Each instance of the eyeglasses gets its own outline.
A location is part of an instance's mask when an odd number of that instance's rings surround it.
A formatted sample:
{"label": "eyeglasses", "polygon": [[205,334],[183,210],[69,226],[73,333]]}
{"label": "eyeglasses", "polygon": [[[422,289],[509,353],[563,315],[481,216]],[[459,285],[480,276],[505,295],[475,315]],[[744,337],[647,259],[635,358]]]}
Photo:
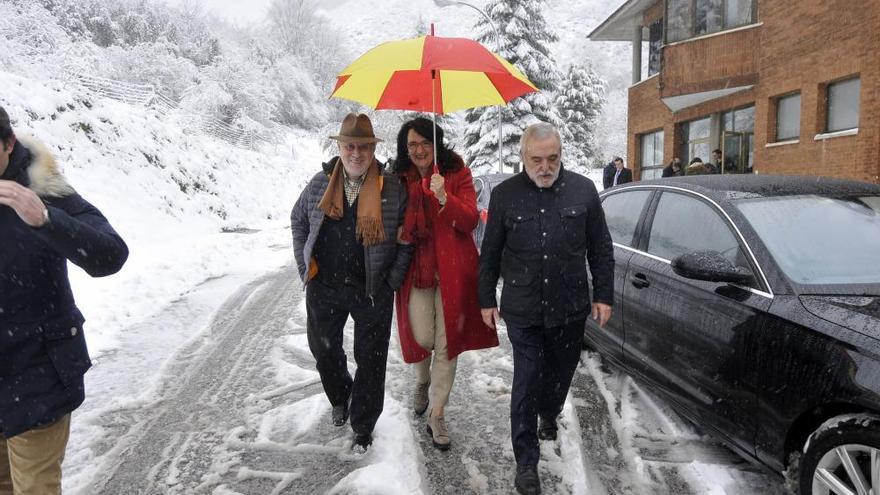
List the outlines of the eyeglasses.
{"label": "eyeglasses", "polygon": [[370,143],[363,143],[359,144],[348,142],[350,143],[342,143],[340,148],[348,153],[352,153],[356,151],[359,153],[365,153],[373,151],[374,144]]}
{"label": "eyeglasses", "polygon": [[434,145],[429,141],[426,140],[418,142],[411,142],[407,143],[407,149],[411,152],[416,151],[419,149],[430,149]]}

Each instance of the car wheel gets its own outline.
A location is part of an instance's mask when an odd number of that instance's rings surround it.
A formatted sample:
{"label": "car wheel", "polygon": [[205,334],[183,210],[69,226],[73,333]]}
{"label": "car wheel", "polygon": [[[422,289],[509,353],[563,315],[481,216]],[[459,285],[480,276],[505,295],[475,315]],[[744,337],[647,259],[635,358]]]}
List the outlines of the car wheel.
{"label": "car wheel", "polygon": [[880,493],[880,418],[870,415],[860,414],[839,416],[826,422],[809,437],[806,443],[805,452],[800,464],[800,495],[864,495]]}

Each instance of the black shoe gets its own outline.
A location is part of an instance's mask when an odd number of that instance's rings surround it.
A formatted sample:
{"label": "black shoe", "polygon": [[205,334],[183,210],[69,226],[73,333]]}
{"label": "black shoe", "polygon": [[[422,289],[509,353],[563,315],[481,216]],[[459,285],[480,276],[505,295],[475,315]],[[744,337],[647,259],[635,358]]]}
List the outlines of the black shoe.
{"label": "black shoe", "polygon": [[348,419],[349,415],[349,401],[348,399],[341,404],[332,407],[332,421],[334,426],[339,427],[343,426]]}
{"label": "black shoe", "polygon": [[543,417],[539,417],[539,422],[538,435],[539,439],[544,440],[556,440],[557,438],[558,427],[557,423],[556,418],[551,419],[547,419]]}
{"label": "black shoe", "polygon": [[520,495],[540,495],[541,491],[540,482],[536,465],[517,465],[516,469],[515,488]]}
{"label": "black shoe", "polygon": [[365,453],[372,444],[372,438],[371,434],[367,433],[368,434],[355,434],[354,441],[352,446],[352,450],[357,451],[361,453]]}

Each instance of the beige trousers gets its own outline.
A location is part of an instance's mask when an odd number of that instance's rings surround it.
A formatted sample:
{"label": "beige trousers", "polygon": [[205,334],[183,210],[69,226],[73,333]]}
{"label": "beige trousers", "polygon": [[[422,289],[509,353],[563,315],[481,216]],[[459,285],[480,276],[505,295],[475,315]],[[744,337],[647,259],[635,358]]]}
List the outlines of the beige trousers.
{"label": "beige trousers", "polygon": [[0,495],[57,495],[61,493],[62,463],[70,431],[70,413],[49,426],[33,429],[8,439],[0,435]]}
{"label": "beige trousers", "polygon": [[418,383],[423,383],[431,382],[430,399],[433,408],[444,408],[448,402],[456,371],[457,359],[449,359],[440,288],[439,287],[423,289],[412,287],[409,302],[409,318],[414,338],[419,345],[425,349],[433,350],[433,360],[429,357],[414,365]]}

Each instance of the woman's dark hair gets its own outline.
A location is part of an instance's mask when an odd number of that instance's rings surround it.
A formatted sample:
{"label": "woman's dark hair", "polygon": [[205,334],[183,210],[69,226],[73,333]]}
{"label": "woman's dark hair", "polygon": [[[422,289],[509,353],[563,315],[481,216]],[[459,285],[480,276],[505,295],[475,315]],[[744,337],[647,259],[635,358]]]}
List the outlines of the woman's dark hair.
{"label": "woman's dark hair", "polygon": [[441,172],[453,171],[460,168],[461,164],[452,150],[445,145],[443,128],[438,125],[436,129],[437,143],[434,143],[433,130],[434,124],[432,120],[422,117],[417,117],[403,124],[397,136],[397,156],[395,161],[397,173],[402,174],[406,173],[412,165],[407,146],[409,130],[413,130],[436,147],[438,165]]}
{"label": "woman's dark hair", "polygon": [[4,151],[7,149],[7,145],[14,134],[11,124],[10,119],[7,113],[3,107],[0,107],[0,142]]}

